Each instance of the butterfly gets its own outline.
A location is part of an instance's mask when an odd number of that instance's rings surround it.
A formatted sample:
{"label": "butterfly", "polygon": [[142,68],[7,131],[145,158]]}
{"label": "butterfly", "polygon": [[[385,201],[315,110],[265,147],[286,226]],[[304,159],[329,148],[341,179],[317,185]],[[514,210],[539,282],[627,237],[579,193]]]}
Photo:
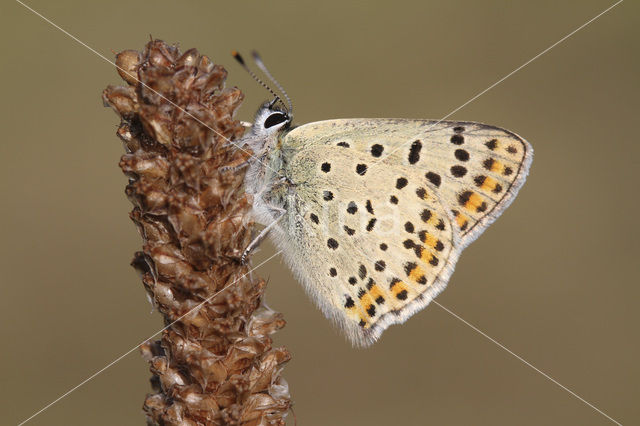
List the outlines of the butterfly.
{"label": "butterfly", "polygon": [[[462,250],[478,237],[508,207],[524,183],[532,161],[533,151],[529,143],[513,132],[481,123],[411,119],[337,119],[292,126],[292,104],[286,93],[268,71],[258,55],[254,53],[255,62],[285,96],[288,106],[272,91],[275,99],[260,106],[250,129],[239,142],[254,151],[245,178],[245,189],[253,198],[253,217],[266,227],[247,250],[252,250],[265,235],[270,236],[297,278],[320,309],[356,347],[370,346],[390,325],[401,323],[426,306],[446,287]],[[235,57],[256,80],[271,90],[247,68],[240,56],[234,52]]]}

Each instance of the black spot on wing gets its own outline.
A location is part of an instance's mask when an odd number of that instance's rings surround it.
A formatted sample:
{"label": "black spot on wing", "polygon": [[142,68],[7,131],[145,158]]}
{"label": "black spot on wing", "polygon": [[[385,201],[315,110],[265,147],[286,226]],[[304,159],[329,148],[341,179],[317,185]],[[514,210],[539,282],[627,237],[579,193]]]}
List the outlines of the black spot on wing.
{"label": "black spot on wing", "polygon": [[463,149],[456,149],[454,153],[456,159],[457,159],[464,162],[468,161],[470,157],[468,151],[467,151]]}
{"label": "black spot on wing", "polygon": [[482,175],[479,175],[474,178],[474,181],[478,187],[482,186],[486,179],[486,176]]}
{"label": "black spot on wing", "polygon": [[437,187],[441,186],[441,177],[439,174],[429,171],[431,172],[426,173],[425,177],[429,180],[430,183]]}
{"label": "black spot on wing", "polygon": [[376,310],[375,305],[371,304],[371,306],[370,304],[366,310],[367,314],[371,317],[375,316],[375,314]]}
{"label": "black spot on wing", "polygon": [[462,135],[458,134],[454,134],[450,139],[450,142],[456,145],[462,145],[464,142],[464,138]]}
{"label": "black spot on wing", "polygon": [[374,213],[374,211],[372,205],[371,200],[367,200],[366,203],[366,208],[367,212],[368,212],[373,215]]}
{"label": "black spot on wing", "polygon": [[377,220],[376,218],[372,218],[368,223],[366,227],[366,230],[370,232],[371,231],[374,229],[375,224]]}
{"label": "black spot on wing", "polygon": [[464,166],[458,165],[456,165],[451,167],[450,171],[453,176],[459,178],[465,176],[467,172],[467,170]]}
{"label": "black spot on wing", "polygon": [[358,272],[360,278],[363,279],[367,276],[367,271],[365,266],[361,264],[360,264]]}
{"label": "black spot on wing", "polygon": [[371,290],[375,284],[373,278],[369,278],[368,283],[367,281],[366,288],[367,290]]}
{"label": "black spot on wing", "polygon": [[384,148],[382,145],[378,144],[375,144],[371,146],[371,155],[374,157],[380,157],[382,154],[384,150]]}
{"label": "black spot on wing", "polygon": [[495,139],[491,139],[491,140],[485,143],[485,146],[491,150],[495,150],[497,146],[497,140]]}
{"label": "black spot on wing", "polygon": [[420,152],[422,148],[422,144],[420,140],[415,140],[412,144],[410,148],[408,159],[409,163],[413,164],[417,163],[420,159]]}

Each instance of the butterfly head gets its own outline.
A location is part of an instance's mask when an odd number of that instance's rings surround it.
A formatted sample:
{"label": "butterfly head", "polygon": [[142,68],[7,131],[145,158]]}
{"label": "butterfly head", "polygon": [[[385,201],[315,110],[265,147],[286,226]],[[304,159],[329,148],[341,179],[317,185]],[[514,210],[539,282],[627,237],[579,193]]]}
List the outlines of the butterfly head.
{"label": "butterfly head", "polygon": [[292,119],[292,117],[288,111],[278,106],[279,97],[272,101],[263,103],[261,107],[257,111],[253,126],[254,133],[266,136],[272,135],[283,129],[290,127]]}
{"label": "butterfly head", "polygon": [[[278,95],[253,72],[246,64],[243,58],[237,51],[231,53],[238,63],[248,72],[250,76],[271,93],[274,97],[273,101],[268,101],[262,104],[257,113],[252,127],[251,134],[247,139],[247,143],[252,146],[255,152],[259,152],[264,148],[272,145],[280,131],[290,127],[293,116],[293,110],[292,103],[286,92],[278,82],[271,74],[257,52],[252,52],[252,56],[255,63],[262,72],[272,81],[283,96]],[[282,100],[286,99],[286,105]]]}

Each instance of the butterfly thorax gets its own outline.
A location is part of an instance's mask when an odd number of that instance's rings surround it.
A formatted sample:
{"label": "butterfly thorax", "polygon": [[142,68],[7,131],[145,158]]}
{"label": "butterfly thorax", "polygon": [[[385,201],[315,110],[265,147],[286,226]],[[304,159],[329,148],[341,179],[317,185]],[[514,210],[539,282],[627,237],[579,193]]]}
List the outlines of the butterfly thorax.
{"label": "butterfly thorax", "polygon": [[249,161],[249,167],[245,179],[245,191],[254,197],[253,210],[256,221],[266,226],[273,222],[277,216],[277,210],[286,208],[286,196],[290,183],[284,168],[282,145],[282,140],[285,130],[268,135],[252,132],[241,140],[252,149],[254,155]]}

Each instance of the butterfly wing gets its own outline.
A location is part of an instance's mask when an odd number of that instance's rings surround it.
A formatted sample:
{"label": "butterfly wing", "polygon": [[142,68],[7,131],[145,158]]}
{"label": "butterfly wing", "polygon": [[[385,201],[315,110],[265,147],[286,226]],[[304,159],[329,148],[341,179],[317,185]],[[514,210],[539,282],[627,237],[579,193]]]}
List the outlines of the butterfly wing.
{"label": "butterfly wing", "polygon": [[[287,212],[275,239],[292,269],[327,317],[331,318],[355,345],[366,346],[374,342],[389,325],[401,322],[425,306],[446,286],[462,248],[496,217],[508,201],[505,194],[513,194],[528,166],[526,154],[519,161],[520,167],[502,152],[517,142],[521,153],[529,146],[509,133],[473,123],[438,123],[414,120],[363,120],[335,120],[308,124],[292,130],[283,137],[281,146],[284,172],[292,184],[288,193],[281,196]],[[468,172],[458,178],[450,169],[461,162],[465,164]],[[502,169],[484,167],[483,162],[487,157],[500,162]],[[456,157],[456,150],[463,145],[469,156],[463,161]],[[462,145],[450,141],[455,134],[465,137]],[[474,178],[482,174],[486,180],[477,186]],[[492,148],[483,143],[494,140],[496,146]],[[504,191],[494,192],[497,184],[503,186]],[[512,167],[513,173],[505,174],[506,167]]]}
{"label": "butterfly wing", "polygon": [[348,144],[351,150],[372,155],[374,161],[370,162],[373,169],[388,167],[400,164],[416,169],[437,188],[439,197],[450,207],[461,233],[461,243],[464,248],[478,237],[510,204],[525,181],[533,156],[533,151],[529,143],[515,133],[493,126],[471,122],[400,119],[338,119],[311,123],[294,129],[291,135],[312,145]]}

